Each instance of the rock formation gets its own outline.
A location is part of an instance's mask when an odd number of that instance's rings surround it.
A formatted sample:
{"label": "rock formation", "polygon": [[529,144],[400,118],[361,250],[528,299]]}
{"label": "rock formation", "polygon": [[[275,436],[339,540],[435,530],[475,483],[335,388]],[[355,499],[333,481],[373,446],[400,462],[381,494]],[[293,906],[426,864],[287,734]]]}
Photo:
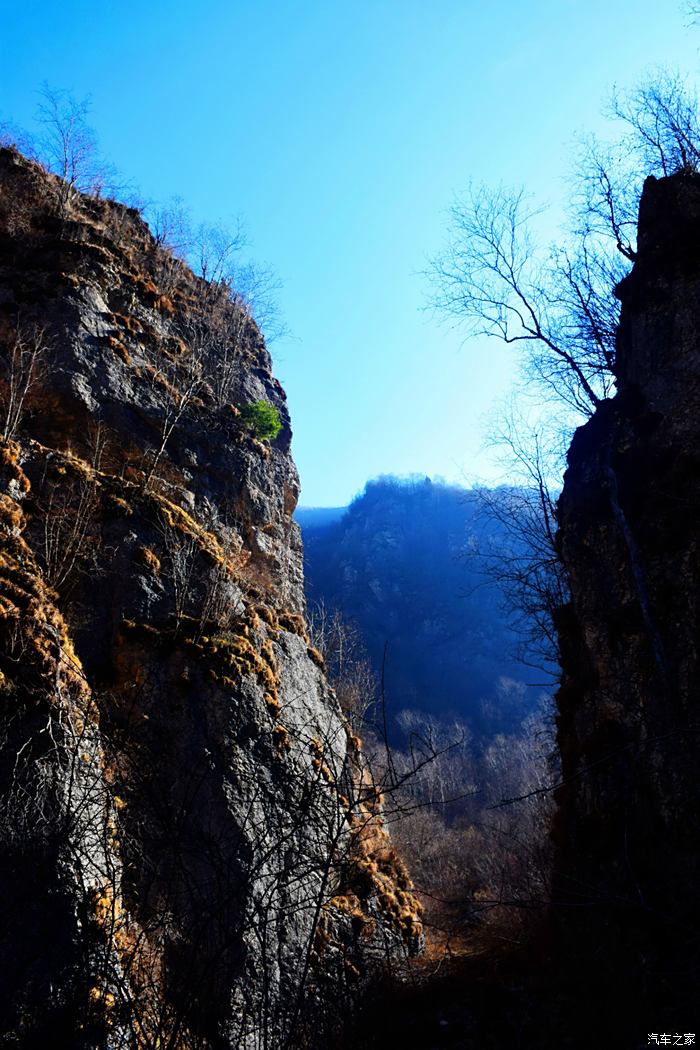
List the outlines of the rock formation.
{"label": "rock formation", "polygon": [[[626,983],[630,996],[645,995],[647,1007],[697,1001],[698,961],[697,944],[700,808],[698,768],[700,528],[700,175],[683,172],[661,180],[647,179],[640,207],[638,257],[630,274],[617,289],[622,305],[617,357],[617,391],[574,436],[559,509],[561,553],[570,576],[571,601],[559,621],[563,677],[558,699],[558,737],[562,760],[557,869],[559,912],[570,950],[605,982]],[[637,1000],[637,1014],[642,1030],[647,1019]]]}
{"label": "rock formation", "polygon": [[[358,986],[380,958],[395,959],[420,941],[420,919],[409,881],[380,822],[379,802],[305,628],[300,538],[291,516],[299,493],[285,399],[258,328],[227,286],[204,282],[155,240],[136,210],[82,195],[10,148],[0,150],[0,731],[0,973],[0,1028],[7,1046],[293,1047],[311,1024],[323,1046],[321,1018]],[[240,408],[260,400],[275,405],[283,425],[279,438],[268,444],[242,423]]]}

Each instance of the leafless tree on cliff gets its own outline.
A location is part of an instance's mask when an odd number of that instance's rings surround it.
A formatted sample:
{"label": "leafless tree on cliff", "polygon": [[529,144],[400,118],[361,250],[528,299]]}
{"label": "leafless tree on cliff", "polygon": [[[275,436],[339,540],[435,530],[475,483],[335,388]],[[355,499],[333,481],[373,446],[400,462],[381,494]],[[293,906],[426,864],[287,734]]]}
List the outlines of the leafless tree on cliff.
{"label": "leafless tree on cliff", "polygon": [[615,92],[610,104],[611,114],[625,125],[626,131],[621,144],[633,167],[637,169],[637,187],[641,174],[663,176],[683,171],[697,171],[700,164],[700,125],[697,99],[689,86],[679,75],[666,72],[645,80],[633,90],[623,93]]}
{"label": "leafless tree on cliff", "polygon": [[37,118],[43,130],[36,143],[35,149],[40,161],[63,180],[61,202],[64,207],[68,204],[76,191],[80,190],[98,196],[104,191],[107,181],[114,173],[113,168],[100,157],[96,133],[87,121],[90,108],[90,98],[78,100],[67,91],[55,88],[44,83],[40,93],[41,101],[38,107]]}
{"label": "leafless tree on cliff", "polygon": [[379,685],[357,628],[346,620],[338,609],[330,609],[322,600],[311,606],[309,617],[309,630],[314,645],[323,656],[331,680],[341,705],[357,734],[365,730],[368,714],[378,699]]}
{"label": "leafless tree on cliff", "polygon": [[223,223],[212,225],[203,224],[193,233],[188,255],[196,272],[209,282],[208,304],[215,309],[218,299],[238,307],[244,319],[253,318],[263,332],[268,343],[286,333],[286,326],[281,317],[277,297],[281,283],[274,271],[268,267],[251,261],[243,262],[239,254],[246,244],[245,234],[239,220],[233,228]]}
{"label": "leafless tree on cliff", "polygon": [[267,345],[288,334],[288,327],[281,313],[277,296],[282,286],[282,282],[272,268],[249,261],[239,269],[231,295],[232,301],[242,307],[246,315],[254,320],[264,334]]}
{"label": "leafless tree on cliff", "polygon": [[49,371],[50,340],[44,328],[18,322],[16,329],[8,338],[2,353],[2,369],[0,391],[0,405],[2,428],[2,437],[6,440],[12,440],[16,435],[31,401],[32,394],[39,388]]}
{"label": "leafless tree on cliff", "polygon": [[180,627],[192,604],[194,585],[200,553],[198,545],[192,536],[174,527],[165,512],[159,519],[158,527],[165,554],[165,562],[164,571],[172,592],[176,631]]}
{"label": "leafless tree on cliff", "polygon": [[34,143],[30,135],[11,121],[4,120],[0,120],[0,147],[7,148],[15,148],[28,157],[33,160],[38,160]]}
{"label": "leafless tree on cliff", "polygon": [[154,262],[155,279],[165,295],[170,295],[182,274],[182,264],[186,261],[193,239],[190,215],[180,198],[176,198],[163,205],[148,205],[144,208],[145,216],[151,229],[156,247]]}
{"label": "leafless tree on cliff", "polygon": [[522,345],[527,361],[528,374],[549,398],[552,393],[579,414],[588,414],[609,394],[612,383],[614,317],[610,317],[610,285],[605,281],[607,271],[585,241],[576,250],[552,250],[539,260],[529,225],[536,214],[524,193],[480,188],[454,204],[451,210],[451,241],[441,257],[435,261],[432,274],[437,286],[435,306],[461,322],[472,335],[496,336],[506,343]]}
{"label": "leafless tree on cliff", "polygon": [[[639,201],[644,177],[697,169],[700,159],[700,127],[697,101],[679,77],[660,73],[630,92],[614,94],[609,113],[621,123],[624,132],[612,146],[590,139],[579,145],[569,224],[556,246],[540,249],[534,231],[539,213],[522,190],[475,188],[452,205],[449,243],[430,270],[435,287],[434,305],[473,336],[492,336],[522,349],[521,363],[529,397],[538,397],[537,415],[559,420],[558,430],[569,433],[615,391],[615,340],[620,307],[613,291],[636,258],[635,233]],[[493,498],[489,509],[504,522],[510,520],[532,560],[509,567],[506,557],[497,573],[508,583],[526,615],[533,614],[532,599],[544,613],[551,593],[541,586],[558,560],[554,544],[557,482],[550,488],[553,472],[543,466],[552,452],[506,424],[505,440],[520,468],[524,494],[514,501],[513,489],[498,509]],[[562,588],[556,580],[552,598]],[[535,616],[543,626],[548,618]],[[536,421],[531,433],[541,431]]]}
{"label": "leafless tree on cliff", "polygon": [[241,224],[238,220],[233,228],[223,223],[209,224],[201,224],[193,233],[190,251],[194,268],[204,280],[214,285],[230,280],[233,272],[233,263],[246,243],[246,238]]}
{"label": "leafless tree on cliff", "polygon": [[148,489],[154,477],[172,434],[188,407],[197,396],[205,381],[202,358],[196,347],[183,354],[182,360],[163,357],[158,366],[153,368],[150,374],[155,395],[160,402],[162,411],[158,441],[151,454],[149,467],[144,478],[144,488]]}
{"label": "leafless tree on cliff", "polygon": [[245,311],[227,302],[219,308],[214,307],[202,318],[189,318],[181,327],[182,338],[193,357],[201,362],[203,382],[208,386],[215,405],[220,408],[232,403],[235,397],[237,384],[240,379],[243,342],[249,318]]}
{"label": "leafless tree on cliff", "polygon": [[[520,483],[476,490],[480,516],[484,524],[483,535],[476,533],[466,553],[485,577],[496,582],[503,596],[502,605],[516,627],[520,638],[518,653],[521,660],[542,670],[545,677],[553,675],[559,657],[553,614],[568,601],[568,583],[556,547],[558,474],[568,439],[568,433],[541,420],[536,425],[524,420],[514,404],[500,414],[497,427],[490,435],[490,443],[499,449],[509,475],[516,474]],[[498,541],[493,541],[493,523],[497,526]]]}
{"label": "leafless tree on cliff", "polygon": [[65,595],[76,582],[78,574],[84,570],[90,553],[94,553],[95,547],[92,531],[99,503],[99,496],[94,476],[84,475],[70,484],[52,487],[47,503],[43,510],[43,546],[42,553],[46,578],[50,586]]}
{"label": "leafless tree on cliff", "polygon": [[525,374],[556,399],[585,417],[614,389],[615,339],[618,311],[613,289],[636,257],[635,236],[638,205],[644,178],[651,174],[661,176],[684,170],[696,170],[700,161],[700,129],[697,100],[678,76],[660,73],[628,93],[615,92],[609,106],[610,114],[622,124],[623,133],[612,146],[590,138],[579,147],[573,186],[570,228],[563,231],[558,244],[542,252],[533,233],[534,221],[540,213],[522,190],[476,188],[455,202],[450,211],[450,239],[444,252],[434,261],[431,272],[436,288],[434,306],[464,326],[468,334],[494,336],[523,347]]}
{"label": "leafless tree on cliff", "polygon": [[168,250],[177,258],[182,260],[186,258],[191,246],[193,238],[190,219],[188,211],[180,198],[175,198],[169,203],[149,209],[147,217],[157,246]]}

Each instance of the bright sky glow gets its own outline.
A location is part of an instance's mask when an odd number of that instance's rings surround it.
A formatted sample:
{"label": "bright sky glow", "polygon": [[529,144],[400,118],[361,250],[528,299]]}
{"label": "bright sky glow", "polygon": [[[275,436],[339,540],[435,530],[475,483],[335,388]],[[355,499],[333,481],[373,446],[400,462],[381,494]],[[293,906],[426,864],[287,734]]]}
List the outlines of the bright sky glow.
{"label": "bright sky glow", "polygon": [[484,417],[511,382],[514,360],[496,341],[463,341],[422,310],[429,292],[421,272],[443,242],[447,206],[469,180],[527,185],[545,200],[561,201],[572,139],[577,132],[602,130],[601,106],[613,84],[631,87],[648,68],[664,64],[692,74],[697,69],[700,29],[690,29],[678,0],[499,0],[230,0],[97,3],[80,0],[0,0],[0,117],[30,126],[41,80],[93,99],[92,120],[105,155],[151,199],[184,198],[198,220],[243,216],[256,258],[273,266],[284,282],[280,302],[293,336],[272,346],[277,372],[289,395],[295,435],[293,449],[302,479],[302,504],[344,505],[368,478],[384,472],[439,474],[450,480],[496,480],[499,471],[482,447]]}

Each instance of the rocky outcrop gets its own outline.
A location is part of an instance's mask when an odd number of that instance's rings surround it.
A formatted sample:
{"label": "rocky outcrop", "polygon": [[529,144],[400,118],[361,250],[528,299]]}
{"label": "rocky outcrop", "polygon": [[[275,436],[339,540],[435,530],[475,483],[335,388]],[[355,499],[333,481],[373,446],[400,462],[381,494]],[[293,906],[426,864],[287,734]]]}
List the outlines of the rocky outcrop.
{"label": "rocky outcrop", "polygon": [[640,207],[638,256],[631,273],[617,289],[622,305],[617,358],[618,391],[574,437],[559,508],[559,543],[571,584],[571,604],[561,612],[559,627],[563,676],[558,698],[558,733],[564,783],[559,792],[557,895],[569,949],[597,971],[602,983],[628,974],[631,994],[648,996],[647,1006],[696,1001],[700,796],[698,773],[700,525],[700,176],[682,173],[661,180],[647,179]]}
{"label": "rocky outcrop", "polygon": [[[322,1019],[383,960],[417,948],[421,924],[409,880],[380,824],[379,802],[304,624],[301,542],[291,516],[299,493],[286,403],[258,329],[227,286],[203,282],[153,238],[136,210],[79,195],[13,150],[0,150],[0,468],[0,727],[0,911],[1,1030],[7,1046],[290,1047],[312,1026],[323,1046]],[[241,421],[240,408],[260,400],[275,405],[283,427],[274,442],[262,441]]]}

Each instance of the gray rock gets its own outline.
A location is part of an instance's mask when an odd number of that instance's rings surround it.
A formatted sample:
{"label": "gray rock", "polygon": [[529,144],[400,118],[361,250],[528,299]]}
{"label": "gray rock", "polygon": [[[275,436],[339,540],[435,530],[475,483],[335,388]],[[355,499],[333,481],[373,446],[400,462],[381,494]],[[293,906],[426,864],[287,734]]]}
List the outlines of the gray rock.
{"label": "gray rock", "polygon": [[[369,920],[362,945],[334,901],[343,890],[351,857],[369,859],[351,814],[362,812],[357,760],[349,756],[345,720],[305,634],[301,540],[292,516],[299,490],[286,402],[259,331],[222,290],[206,284],[156,246],[137,214],[113,203],[76,197],[65,215],[57,205],[58,181],[10,150],[0,150],[0,338],[6,353],[19,325],[28,340],[39,327],[51,343],[50,367],[33,390],[14,443],[3,443],[2,504],[4,574],[0,580],[3,751],[0,885],[14,917],[0,962],[7,968],[22,933],[25,961],[4,991],[3,1022],[16,1046],[28,1039],[126,1048],[158,1037],[183,1046],[288,1047],[308,1018],[311,987],[315,1017],[330,1015],[344,968],[328,961],[341,950],[328,935],[326,956],[318,950],[318,930],[344,926],[342,958],[366,979],[381,952],[397,959],[419,943],[419,921],[405,919],[411,890],[401,873],[401,918],[394,897],[368,873],[356,903]],[[284,427],[272,445],[254,439],[239,423],[236,406],[263,398],[275,405]],[[221,340],[239,331],[229,403],[221,397]],[[382,827],[379,815],[368,811],[358,825]]]}

